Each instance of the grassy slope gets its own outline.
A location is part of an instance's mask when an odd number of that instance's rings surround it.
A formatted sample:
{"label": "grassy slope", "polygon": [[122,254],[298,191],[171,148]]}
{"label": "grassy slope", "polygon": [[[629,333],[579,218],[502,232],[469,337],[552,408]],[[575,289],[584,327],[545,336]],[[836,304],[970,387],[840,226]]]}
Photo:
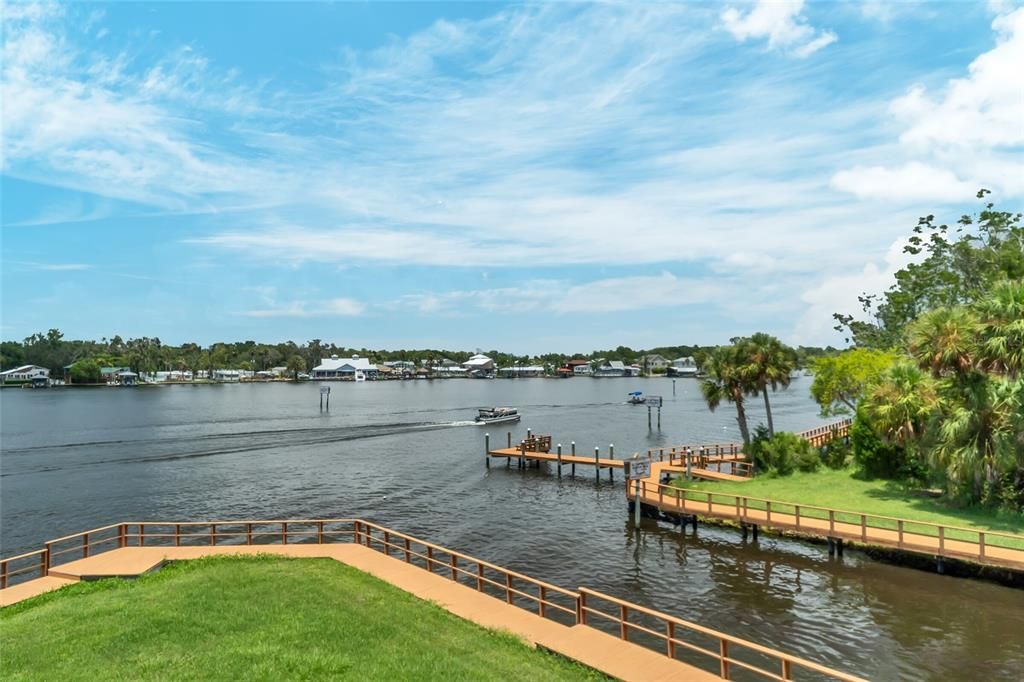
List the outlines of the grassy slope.
{"label": "grassy slope", "polygon": [[[1024,534],[1024,516],[1001,514],[982,509],[953,507],[939,499],[921,496],[892,481],[860,479],[852,470],[833,470],[823,469],[814,473],[796,473],[786,477],[757,477],[746,483],[706,482],[676,480],[680,487],[723,493],[731,493],[765,499],[827,507],[835,509],[881,515],[975,529]],[[1007,546],[1024,547],[1024,543],[1006,542]]]}
{"label": "grassy slope", "polygon": [[597,673],[529,647],[513,636],[483,629],[363,573],[332,560],[216,557],[175,564],[134,581],[112,580],[79,584],[0,610],[3,650],[0,656],[0,679],[253,679],[276,680],[287,678],[535,680],[602,679]]}

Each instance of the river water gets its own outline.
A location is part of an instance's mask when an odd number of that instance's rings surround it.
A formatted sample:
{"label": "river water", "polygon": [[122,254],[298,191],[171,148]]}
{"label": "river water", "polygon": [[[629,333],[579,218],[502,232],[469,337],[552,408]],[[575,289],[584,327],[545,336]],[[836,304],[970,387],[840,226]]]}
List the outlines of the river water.
{"label": "river water", "polygon": [[[3,556],[37,548],[45,539],[130,519],[201,520],[205,519],[363,517],[567,587],[587,586],[871,679],[1024,679],[1024,590],[878,563],[851,549],[840,559],[830,559],[821,545],[763,535],[758,543],[743,542],[738,531],[701,524],[696,533],[647,519],[636,533],[627,517],[621,474],[597,483],[590,467],[580,467],[574,480],[543,469],[522,471],[495,463],[485,469],[483,432],[490,431],[493,447],[504,443],[507,426],[476,427],[470,423],[479,405],[511,405],[520,408],[524,421],[512,426],[514,442],[529,428],[586,454],[614,442],[617,456],[674,443],[738,440],[733,411],[728,404],[709,414],[692,379],[669,379],[570,379],[417,381],[333,384],[329,411],[319,410],[319,383],[0,391],[2,454],[0,461],[0,527]],[[809,379],[799,379],[773,399],[777,429],[800,430],[822,423],[808,394]],[[661,430],[648,431],[646,409],[624,404],[631,389],[665,396]],[[752,424],[762,416],[753,404]]]}

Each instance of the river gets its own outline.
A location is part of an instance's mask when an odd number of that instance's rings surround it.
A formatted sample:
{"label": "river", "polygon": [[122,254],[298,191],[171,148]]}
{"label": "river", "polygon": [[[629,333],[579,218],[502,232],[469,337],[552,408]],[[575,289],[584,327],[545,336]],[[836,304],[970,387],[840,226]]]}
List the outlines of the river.
{"label": "river", "polygon": [[[679,442],[738,440],[732,406],[709,413],[693,380],[671,379],[571,379],[408,381],[333,384],[329,411],[319,410],[319,384],[218,385],[1,391],[0,526],[3,556],[36,548],[47,539],[123,520],[363,517],[567,587],[587,586],[843,670],[874,679],[1021,679],[1024,662],[1024,590],[879,563],[849,548],[841,559],[830,559],[821,545],[763,535],[758,543],[742,541],[738,531],[701,524],[695,533],[646,519],[636,533],[627,518],[621,475],[596,483],[592,469],[580,466],[575,479],[540,470],[485,468],[483,434],[487,429],[495,446],[504,442],[507,426],[478,427],[469,423],[479,405],[518,406],[525,418],[512,428],[514,441],[525,436],[526,427],[586,453],[614,442],[617,456]],[[800,430],[822,423],[808,394],[809,379],[801,378],[773,397],[777,429]],[[664,395],[661,430],[648,431],[646,409],[624,404],[628,390]],[[755,400],[750,408],[752,424],[762,417]]]}

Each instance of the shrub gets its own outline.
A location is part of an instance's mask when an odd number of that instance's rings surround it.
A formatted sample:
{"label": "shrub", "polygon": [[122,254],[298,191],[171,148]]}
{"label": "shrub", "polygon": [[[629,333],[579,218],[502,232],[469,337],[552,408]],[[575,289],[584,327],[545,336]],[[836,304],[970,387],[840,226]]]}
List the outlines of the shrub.
{"label": "shrub", "polygon": [[821,455],[822,462],[828,467],[832,469],[841,469],[845,468],[851,459],[853,450],[851,444],[845,440],[838,439],[830,442],[822,448]]}
{"label": "shrub", "polygon": [[878,435],[862,410],[858,410],[850,429],[850,441],[853,451],[854,460],[862,472],[869,477],[923,481],[928,478],[928,469],[923,461],[905,448],[895,443],[887,442]]}
{"label": "shrub", "polygon": [[750,455],[758,471],[765,473],[773,473],[780,476],[786,476],[797,470],[809,472],[814,471],[821,465],[821,459],[819,453],[809,442],[795,434],[787,432],[779,432],[770,438],[764,426],[759,426],[755,431],[750,449]]}

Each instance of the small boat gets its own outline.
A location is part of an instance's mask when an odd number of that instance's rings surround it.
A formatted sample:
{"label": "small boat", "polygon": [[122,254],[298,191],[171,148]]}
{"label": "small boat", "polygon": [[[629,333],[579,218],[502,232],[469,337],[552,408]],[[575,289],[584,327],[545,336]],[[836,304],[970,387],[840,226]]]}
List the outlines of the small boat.
{"label": "small boat", "polygon": [[357,382],[362,382],[366,381],[366,374],[361,371],[357,370],[354,375],[354,380]]}
{"label": "small boat", "polygon": [[500,407],[492,407],[490,408],[480,408],[478,416],[474,420],[479,425],[497,423],[518,422],[521,417],[516,408]]}
{"label": "small boat", "polygon": [[641,391],[635,391],[628,394],[628,402],[635,405],[639,404],[643,404],[646,402],[646,398]]}

